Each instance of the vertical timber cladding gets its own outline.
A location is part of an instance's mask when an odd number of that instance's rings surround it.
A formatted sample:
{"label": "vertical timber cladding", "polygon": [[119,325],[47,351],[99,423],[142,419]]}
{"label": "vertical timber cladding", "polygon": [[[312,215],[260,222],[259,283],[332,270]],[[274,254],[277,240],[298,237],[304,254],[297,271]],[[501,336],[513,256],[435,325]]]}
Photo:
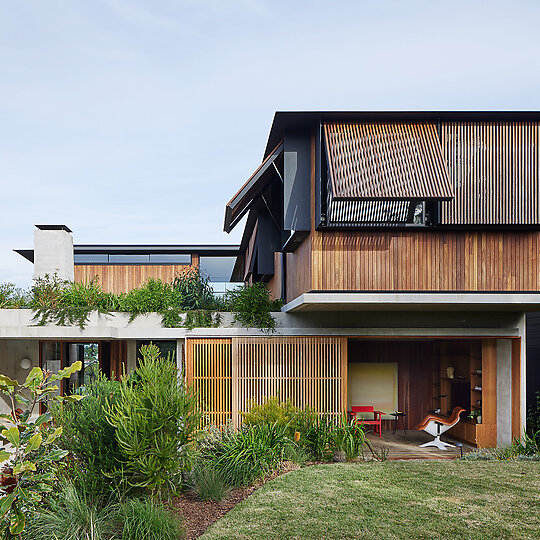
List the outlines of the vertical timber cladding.
{"label": "vertical timber cladding", "polygon": [[203,424],[223,425],[232,418],[232,370],[231,339],[186,339],[186,359],[185,368],[187,385],[192,385],[198,394],[199,406],[204,415]]}
{"label": "vertical timber cladding", "polygon": [[260,404],[268,397],[277,396],[283,400],[290,399],[294,405],[300,408],[310,406],[320,413],[336,418],[345,411],[347,400],[347,339],[338,337],[262,337],[258,338],[233,338],[233,420],[237,426],[241,421],[241,413],[248,411],[250,399]]}

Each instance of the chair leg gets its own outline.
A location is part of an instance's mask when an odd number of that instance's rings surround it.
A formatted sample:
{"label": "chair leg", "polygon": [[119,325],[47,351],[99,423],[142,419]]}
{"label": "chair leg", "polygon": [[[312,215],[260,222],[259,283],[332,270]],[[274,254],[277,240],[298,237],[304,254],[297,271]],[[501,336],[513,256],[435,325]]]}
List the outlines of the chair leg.
{"label": "chair leg", "polygon": [[439,448],[441,450],[446,450],[448,446],[449,447],[454,447],[456,446],[445,442],[441,440],[439,435],[437,435],[434,439],[434,440],[418,446],[421,447],[429,447],[431,446]]}

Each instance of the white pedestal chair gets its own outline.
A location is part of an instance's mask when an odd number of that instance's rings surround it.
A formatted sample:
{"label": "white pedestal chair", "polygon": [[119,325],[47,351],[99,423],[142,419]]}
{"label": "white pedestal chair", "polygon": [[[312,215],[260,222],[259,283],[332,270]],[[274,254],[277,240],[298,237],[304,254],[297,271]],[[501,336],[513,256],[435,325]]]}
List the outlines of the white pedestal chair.
{"label": "white pedestal chair", "polygon": [[455,407],[451,413],[450,417],[446,417],[435,414],[430,414],[426,416],[422,422],[418,425],[416,429],[425,431],[434,437],[434,440],[418,446],[421,447],[427,447],[431,446],[439,448],[441,450],[446,450],[447,447],[454,447],[454,445],[441,441],[440,436],[458,423],[460,419],[460,414],[466,410],[460,407]]}

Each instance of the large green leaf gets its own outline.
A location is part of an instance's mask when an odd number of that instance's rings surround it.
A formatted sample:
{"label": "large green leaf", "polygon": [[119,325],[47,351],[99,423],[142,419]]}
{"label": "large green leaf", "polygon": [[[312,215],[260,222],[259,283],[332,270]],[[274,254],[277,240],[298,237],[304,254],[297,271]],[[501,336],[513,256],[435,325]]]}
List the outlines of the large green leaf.
{"label": "large green leaf", "polygon": [[43,389],[38,389],[35,391],[36,395],[41,396],[49,393],[53,393],[57,391],[58,391],[58,386],[54,385],[55,386],[49,386]]}
{"label": "large green leaf", "polygon": [[43,444],[48,445],[52,443],[61,435],[63,431],[63,427],[57,427],[54,432],[51,434],[49,436]]}
{"label": "large green leaf", "polygon": [[11,493],[0,497],[0,518],[4,517],[11,507],[17,496],[17,494],[13,493]]}
{"label": "large green leaf", "polygon": [[3,437],[9,441],[12,445],[18,448],[20,446],[20,442],[19,431],[15,426],[13,426],[8,429],[3,429],[1,433]]}
{"label": "large green leaf", "polygon": [[33,435],[28,442],[26,449],[27,453],[38,449],[40,446],[42,442],[42,437],[41,433],[38,432]]}
{"label": "large green leaf", "polygon": [[38,417],[33,425],[38,426],[45,422],[49,422],[52,418],[51,414],[48,412],[46,412]]}
{"label": "large green leaf", "polygon": [[24,530],[26,522],[25,521],[25,517],[23,513],[17,508],[15,508],[11,515],[10,526],[9,530],[12,535],[17,535],[21,534]]}
{"label": "large green leaf", "polygon": [[5,375],[0,375],[0,384],[2,384],[13,388],[18,386],[19,385],[18,381],[12,379]]}
{"label": "large green leaf", "polygon": [[0,462],[2,462],[8,459],[12,454],[3,449],[1,450],[0,451]]}
{"label": "large green leaf", "polygon": [[36,471],[36,466],[33,462],[27,461],[23,461],[25,462],[20,463],[15,466],[13,470],[13,474],[17,475],[28,471]]}
{"label": "large green leaf", "polygon": [[77,361],[67,367],[61,370],[58,373],[51,376],[51,381],[60,379],[65,378],[69,378],[73,374],[82,369],[82,361]]}
{"label": "large green leaf", "polygon": [[70,395],[64,396],[57,396],[56,400],[60,401],[73,402],[77,402],[85,398],[86,397],[85,395],[71,394]]}
{"label": "large green leaf", "polygon": [[44,462],[45,461],[57,461],[67,456],[69,452],[66,450],[61,450],[57,449],[59,450],[54,450],[42,458]]}
{"label": "large green leaf", "polygon": [[27,377],[23,385],[24,388],[34,388],[43,382],[44,376],[43,372],[40,367],[34,367],[30,372]]}

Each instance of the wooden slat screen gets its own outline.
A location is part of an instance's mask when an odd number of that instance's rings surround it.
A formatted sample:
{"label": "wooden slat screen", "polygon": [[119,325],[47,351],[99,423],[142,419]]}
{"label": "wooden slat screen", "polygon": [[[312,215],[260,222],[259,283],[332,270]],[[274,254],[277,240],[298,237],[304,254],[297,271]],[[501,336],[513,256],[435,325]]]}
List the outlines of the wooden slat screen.
{"label": "wooden slat screen", "polygon": [[448,165],[448,170],[455,193],[455,198],[451,201],[441,203],[441,223],[446,224],[534,224],[540,224],[540,122],[443,122],[441,126],[441,141],[444,157]]}
{"label": "wooden slat screen", "polygon": [[331,123],[323,126],[326,145],[329,173],[329,189],[333,199],[403,199],[434,200],[449,199],[453,197],[453,190],[449,180],[437,135],[436,125],[432,123]]}
{"label": "wooden slat screen", "polygon": [[241,422],[241,412],[248,412],[248,402],[252,399],[259,403],[263,402],[266,397],[279,396],[282,400],[290,399],[295,406],[302,408],[308,406],[313,407],[317,412],[337,418],[346,409],[347,345],[347,338],[329,337],[262,337],[260,338],[233,338],[233,419],[237,425]]}
{"label": "wooden slat screen", "polygon": [[186,339],[186,380],[188,385],[192,385],[198,394],[199,404],[200,409],[204,414],[203,424],[223,425],[232,418],[232,372],[231,339]]}

